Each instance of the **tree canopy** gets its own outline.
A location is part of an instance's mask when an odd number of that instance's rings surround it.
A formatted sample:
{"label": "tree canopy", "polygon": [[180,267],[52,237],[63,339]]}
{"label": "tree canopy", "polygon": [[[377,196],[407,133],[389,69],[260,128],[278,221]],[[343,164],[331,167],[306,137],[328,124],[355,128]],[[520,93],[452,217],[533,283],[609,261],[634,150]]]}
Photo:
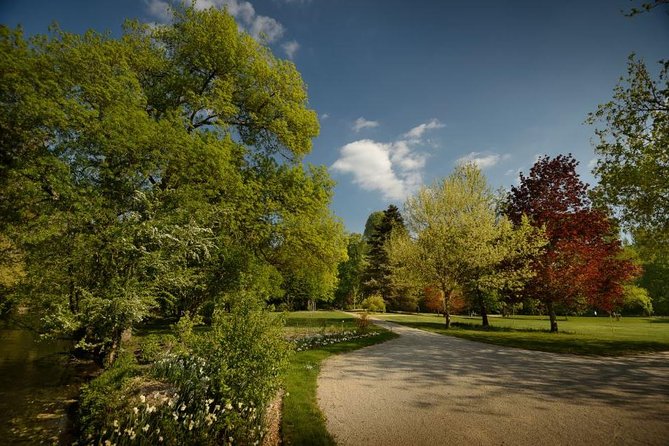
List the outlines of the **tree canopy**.
{"label": "tree canopy", "polygon": [[665,249],[669,248],[669,177],[666,173],[669,165],[669,61],[662,62],[659,76],[656,80],[642,61],[633,55],[629,58],[627,75],[615,89],[612,100],[599,106],[597,111],[589,115],[588,122],[601,125],[596,131],[597,139],[595,150],[600,158],[594,170],[600,181],[595,190],[596,199],[620,211],[620,217],[628,229],[650,231],[654,233],[655,242],[664,245]]}
{"label": "tree canopy", "polygon": [[90,31],[80,36],[53,28],[49,34],[25,39],[20,29],[0,28],[0,218],[0,239],[14,240],[27,277],[14,291],[24,299],[17,301],[41,319],[40,330],[74,336],[80,348],[107,362],[112,361],[123,331],[150,315],[178,316],[216,302],[245,283],[250,274],[265,297],[285,294],[296,280],[314,285],[310,297],[331,296],[336,284],[336,264],[346,256],[343,226],[328,210],[333,185],[324,167],[303,167],[301,160],[319,131],[316,113],[308,108],[306,88],[293,63],[275,58],[269,49],[239,29],[233,18],[223,10],[177,7],[173,24],[152,27],[129,21],[120,39]]}
{"label": "tree canopy", "polygon": [[427,187],[422,188],[406,202],[405,211],[408,233],[394,235],[391,239],[390,254],[394,280],[410,288],[426,289],[434,286],[443,296],[447,328],[450,324],[450,295],[458,288],[462,289],[474,304],[481,309],[484,325],[488,325],[486,314],[486,299],[492,298],[499,289],[520,289],[533,274],[530,261],[540,250],[545,243],[540,230],[532,228],[525,219],[515,228],[506,217],[497,215],[494,196],[482,172],[474,164],[466,164],[456,168],[450,176]]}
{"label": "tree canopy", "polygon": [[587,185],[581,182],[576,172],[577,161],[570,155],[559,155],[553,158],[546,156],[539,159],[531,169],[528,176],[520,175],[520,185],[511,187],[507,211],[509,217],[517,226],[527,217],[532,225],[545,228],[548,244],[544,253],[535,258],[534,265],[537,275],[524,287],[527,296],[537,299],[546,305],[551,316],[551,331],[557,331],[556,306],[567,309],[589,305],[609,312],[621,304],[624,290],[623,285],[638,273],[637,267],[631,262],[620,257],[622,250],[616,228],[603,210],[594,209],[587,195]]}

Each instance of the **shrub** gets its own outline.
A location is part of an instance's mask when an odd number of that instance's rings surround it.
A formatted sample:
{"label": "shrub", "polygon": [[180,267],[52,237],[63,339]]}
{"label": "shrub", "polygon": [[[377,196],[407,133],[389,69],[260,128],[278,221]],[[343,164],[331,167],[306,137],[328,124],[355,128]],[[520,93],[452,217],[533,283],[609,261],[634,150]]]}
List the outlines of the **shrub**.
{"label": "shrub", "polygon": [[376,312],[385,312],[386,309],[385,302],[382,297],[378,294],[374,294],[366,298],[362,303],[362,308],[363,308],[369,311]]}
{"label": "shrub", "polygon": [[84,439],[92,444],[145,444],[196,444],[200,445],[239,444],[252,444],[262,441],[265,409],[278,390],[289,350],[287,342],[282,339],[282,322],[281,317],[264,311],[262,300],[252,292],[245,291],[238,294],[233,301],[227,302],[231,310],[228,314],[218,310],[214,313],[211,330],[198,335],[192,333],[195,320],[187,316],[174,327],[183,347],[165,355],[151,366],[139,378],[136,363],[119,362],[91,383],[86,391],[82,411]]}
{"label": "shrub", "polygon": [[371,323],[370,319],[369,318],[369,314],[366,312],[362,313],[360,313],[358,318],[356,320],[356,324],[358,332],[363,333],[367,332]]}

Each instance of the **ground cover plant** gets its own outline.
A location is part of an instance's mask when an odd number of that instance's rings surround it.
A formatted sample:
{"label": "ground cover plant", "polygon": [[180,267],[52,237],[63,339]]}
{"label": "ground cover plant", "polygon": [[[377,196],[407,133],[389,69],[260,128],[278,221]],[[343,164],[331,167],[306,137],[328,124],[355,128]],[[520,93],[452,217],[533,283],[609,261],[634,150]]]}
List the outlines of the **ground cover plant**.
{"label": "ground cover plant", "polygon": [[444,318],[434,314],[383,314],[379,318],[408,326],[475,341],[520,348],[560,353],[615,356],[669,350],[669,318],[624,317],[619,320],[607,317],[559,317],[563,333],[549,333],[546,325],[549,316],[536,316],[490,317],[491,327],[482,328],[478,318],[466,316],[454,316],[451,329],[445,329]]}
{"label": "ground cover plant", "polygon": [[[284,444],[289,445],[334,445],[335,441],[327,431],[323,416],[318,406],[316,397],[317,381],[321,362],[332,355],[348,352],[395,338],[398,335],[376,327],[370,327],[365,336],[349,340],[321,346],[296,353],[291,359],[285,378],[285,388],[286,392],[283,404],[282,432]],[[344,326],[357,326],[356,319],[352,316],[338,312],[298,312],[289,314],[287,318],[287,326],[305,326],[320,327],[322,323],[327,327],[336,328],[336,321],[344,321]]]}

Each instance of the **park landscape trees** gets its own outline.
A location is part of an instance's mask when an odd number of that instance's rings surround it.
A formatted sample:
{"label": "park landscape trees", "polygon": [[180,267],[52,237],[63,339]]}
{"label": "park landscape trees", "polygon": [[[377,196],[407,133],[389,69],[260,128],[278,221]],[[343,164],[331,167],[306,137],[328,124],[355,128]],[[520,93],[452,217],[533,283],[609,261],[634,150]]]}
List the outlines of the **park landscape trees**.
{"label": "park landscape trees", "polygon": [[481,311],[483,326],[489,326],[487,316],[488,300],[498,297],[497,291],[504,289],[519,289],[534,273],[530,266],[530,259],[539,252],[545,243],[540,229],[534,229],[525,219],[515,228],[506,217],[497,215],[492,192],[482,172],[472,164],[458,166],[450,176],[420,190],[406,201],[405,212],[408,232],[396,234],[392,237],[388,249],[394,281],[408,288],[423,290],[434,286],[440,293],[443,299],[446,328],[451,327],[450,296],[460,288],[475,307]]}
{"label": "park landscape trees", "polygon": [[622,250],[616,228],[603,210],[594,208],[587,196],[587,186],[579,180],[576,170],[577,161],[570,155],[560,155],[554,158],[544,157],[539,159],[532,168],[528,176],[520,175],[520,184],[511,188],[506,213],[517,226],[528,218],[532,225],[545,228],[548,244],[544,253],[533,258],[533,266],[536,276],[529,281],[524,290],[525,295],[539,300],[545,305],[550,315],[551,331],[557,331],[556,306],[566,309],[587,306],[610,312],[617,307],[621,306],[625,283],[633,279],[638,272],[636,265],[621,257]]}
{"label": "park landscape trees", "polygon": [[[262,311],[268,298],[295,297],[297,290],[307,290],[307,299],[332,299],[338,263],[347,257],[342,223],[328,210],[333,184],[324,168],[304,166],[302,161],[319,129],[315,111],[308,109],[305,86],[293,63],[275,58],[269,49],[246,34],[224,10],[176,7],[172,24],[152,27],[129,21],[120,39],[90,31],[80,36],[53,28],[49,34],[25,39],[19,29],[0,28],[0,154],[0,248],[13,254],[3,258],[2,271],[20,271],[19,279],[2,280],[2,308],[29,315],[35,329],[46,335],[71,337],[79,353],[91,357],[120,379],[102,378],[86,392],[87,432],[101,441],[118,439],[138,421],[126,405],[136,403],[138,389],[128,387],[138,372],[122,350],[133,330],[149,319],[196,321],[203,315],[213,324],[209,336],[181,336],[190,330],[176,330],[178,342],[169,341],[158,350],[171,355],[162,366],[144,372],[163,383],[162,396],[183,407],[184,415],[207,416],[193,431],[166,424],[170,419],[142,412],[176,442],[216,442],[229,434],[253,440],[262,434],[257,428],[262,416],[242,407],[263,408],[276,389],[286,349],[277,327],[280,321]],[[216,387],[191,389],[188,384],[206,378],[218,380]],[[211,397],[219,407],[235,403],[235,410],[213,413],[214,404],[200,405]],[[111,425],[108,412],[118,413],[121,427]],[[154,361],[156,348],[147,346],[145,360]],[[183,389],[178,394],[165,394],[167,389]],[[201,436],[213,429],[218,434]]]}

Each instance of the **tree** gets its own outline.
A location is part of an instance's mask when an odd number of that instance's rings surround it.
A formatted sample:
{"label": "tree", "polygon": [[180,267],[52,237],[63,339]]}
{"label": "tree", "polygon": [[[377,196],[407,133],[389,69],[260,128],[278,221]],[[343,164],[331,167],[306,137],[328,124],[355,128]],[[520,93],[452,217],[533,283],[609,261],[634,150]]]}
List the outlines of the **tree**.
{"label": "tree", "polygon": [[363,274],[367,266],[366,262],[365,253],[366,244],[361,234],[353,233],[348,236],[347,254],[349,259],[340,263],[338,267],[338,286],[335,292],[335,299],[338,305],[342,308],[353,307],[355,309],[360,302],[359,300]]}
{"label": "tree", "polygon": [[[376,294],[380,294],[391,308],[397,308],[397,302],[398,294],[391,281],[390,274],[391,275],[386,245],[393,233],[397,233],[405,231],[403,218],[399,210],[396,206],[391,204],[383,213],[383,215],[379,222],[374,227],[368,240],[367,265],[363,281],[366,295]],[[368,223],[378,218],[372,214],[368,220]]]}
{"label": "tree", "polygon": [[654,233],[655,242],[669,248],[669,178],[666,174],[669,162],[669,61],[662,62],[659,79],[655,80],[642,61],[633,55],[629,57],[627,78],[615,87],[612,100],[598,107],[597,111],[589,115],[588,122],[592,124],[602,123],[603,127],[596,129],[597,141],[595,149],[600,158],[593,172],[599,177],[599,185],[595,188],[596,198],[600,203],[610,206],[620,211],[620,217],[628,230],[640,230]]}
{"label": "tree", "polygon": [[533,228],[525,219],[515,228],[507,218],[496,214],[493,194],[482,172],[473,163],[457,167],[449,177],[421,189],[405,203],[405,211],[408,233],[398,233],[392,237],[389,250],[394,281],[407,287],[423,289],[430,287],[437,289],[443,298],[446,328],[450,327],[451,319],[450,300],[458,287],[481,309],[483,326],[488,326],[486,307],[486,297],[494,296],[497,291],[503,288],[519,289],[533,274],[530,264],[531,257],[536,255],[545,243],[541,235],[541,230]]}
{"label": "tree", "polygon": [[336,264],[345,256],[342,224],[327,210],[333,186],[324,168],[303,169],[301,161],[318,132],[317,114],[307,107],[306,89],[293,63],[274,58],[269,49],[242,32],[229,14],[213,8],[199,11],[192,7],[177,8],[172,25],[152,27],[129,21],[120,40],[92,32],[77,36],[54,29],[50,35],[24,40],[20,30],[0,29],[0,239],[12,240],[24,266],[26,276],[21,287],[22,303],[43,319],[39,330],[72,336],[82,350],[92,353],[102,364],[112,363],[124,332],[161,308],[170,316],[200,309],[206,301],[216,304],[224,293],[243,287],[250,273],[269,291],[308,269],[315,274],[308,283],[319,283],[326,295],[336,284]]}
{"label": "tree", "polygon": [[549,241],[545,252],[534,259],[534,267],[537,274],[526,286],[524,292],[528,297],[537,299],[545,305],[550,315],[551,332],[557,331],[556,306],[565,309],[588,305],[609,312],[620,303],[623,295],[623,285],[633,278],[638,271],[632,262],[620,258],[621,246],[615,227],[604,212],[593,208],[587,195],[587,185],[581,182],[576,172],[577,161],[570,155],[560,155],[554,158],[544,156],[536,162],[527,177],[521,173],[519,186],[512,186],[509,196],[507,214],[512,221],[519,226],[526,217],[537,228],[544,227]]}

